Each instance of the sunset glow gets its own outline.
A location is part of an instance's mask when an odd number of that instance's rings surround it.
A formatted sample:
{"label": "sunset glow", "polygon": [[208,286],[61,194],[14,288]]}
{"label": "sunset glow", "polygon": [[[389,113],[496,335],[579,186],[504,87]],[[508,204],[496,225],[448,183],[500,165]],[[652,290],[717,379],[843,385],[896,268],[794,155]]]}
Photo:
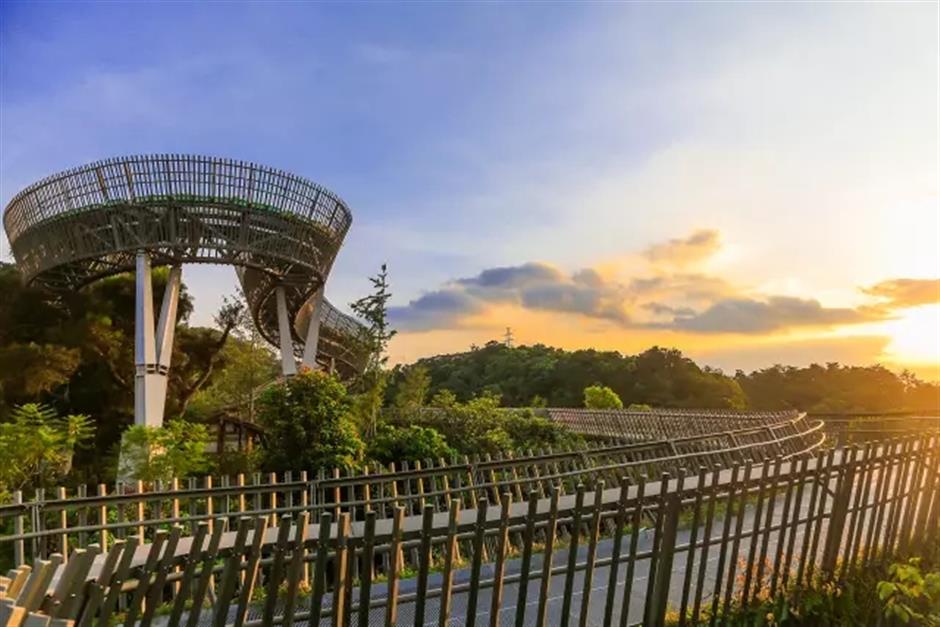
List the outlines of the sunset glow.
{"label": "sunset glow", "polygon": [[[940,379],[940,184],[938,180],[938,6],[930,3],[557,4],[533,17],[532,6],[471,4],[429,8],[409,5],[377,6],[351,17],[335,7],[282,6],[276,21],[259,5],[243,4],[222,15],[209,6],[184,4],[171,14],[152,6],[57,6],[56,20],[44,19],[44,7],[5,14],[4,57],[2,203],[24,185],[54,171],[115,153],[224,153],[304,174],[342,192],[356,218],[330,276],[327,298],[343,306],[370,289],[365,277],[387,261],[392,285],[391,318],[399,333],[390,347],[393,364],[500,340],[510,326],[518,342],[635,352],[657,345],[679,348],[694,359],[728,371],[835,361],[913,369],[924,378]],[[187,267],[185,279],[198,297],[192,323],[207,324],[235,283],[227,268]],[[103,42],[66,26],[84,19],[113,35]],[[102,62],[123,46],[134,51],[119,65]],[[233,48],[226,33],[247,31],[256,35]],[[46,47],[30,34],[39,26],[59,47]],[[133,36],[117,25],[133,22]]]}

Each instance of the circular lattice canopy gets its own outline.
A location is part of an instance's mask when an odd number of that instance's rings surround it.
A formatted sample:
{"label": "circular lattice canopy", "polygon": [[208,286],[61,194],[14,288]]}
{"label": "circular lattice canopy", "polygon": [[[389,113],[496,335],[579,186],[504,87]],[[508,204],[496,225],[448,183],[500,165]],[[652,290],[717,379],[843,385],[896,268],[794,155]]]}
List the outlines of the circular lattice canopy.
{"label": "circular lattice canopy", "polygon": [[[147,155],[115,158],[86,165],[47,177],[17,194],[6,207],[4,224],[17,264],[26,281],[58,289],[77,289],[103,277],[134,270],[136,252],[149,252],[154,265],[190,263],[228,264],[236,267],[252,315],[262,335],[272,344],[278,341],[275,287],[284,285],[296,353],[301,354],[316,291],[322,287],[353,218],[347,205],[332,192],[303,178],[282,171],[242,161],[189,155]],[[333,362],[341,374],[349,375],[363,368],[365,357],[362,326],[324,301],[317,360],[325,365]]]}

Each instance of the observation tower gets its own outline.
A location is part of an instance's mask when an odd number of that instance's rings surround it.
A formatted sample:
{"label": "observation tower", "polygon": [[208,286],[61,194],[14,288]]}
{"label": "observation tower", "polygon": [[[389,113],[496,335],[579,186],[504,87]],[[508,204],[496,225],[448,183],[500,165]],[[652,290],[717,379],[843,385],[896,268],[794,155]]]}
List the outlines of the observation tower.
{"label": "observation tower", "polygon": [[[367,358],[364,327],[323,299],[324,284],[353,217],[348,207],[336,194],[302,177],[244,161],[191,155],[147,155],[120,157],[92,163],[49,176],[18,193],[7,206],[2,220],[18,267],[25,281],[58,291],[79,289],[97,280],[120,273],[135,272],[136,287],[135,342],[135,424],[162,426],[183,264],[198,263],[223,264],[234,266],[252,317],[262,337],[279,349],[283,375],[295,375],[298,366],[327,368],[346,378],[362,370]],[[158,318],[154,321],[151,268],[168,265],[169,274]]]}

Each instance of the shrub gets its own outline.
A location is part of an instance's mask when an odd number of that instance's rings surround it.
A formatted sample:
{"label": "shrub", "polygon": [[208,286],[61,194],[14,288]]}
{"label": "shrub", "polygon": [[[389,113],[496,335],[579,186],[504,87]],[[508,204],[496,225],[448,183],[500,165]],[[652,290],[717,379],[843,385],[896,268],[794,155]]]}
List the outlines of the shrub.
{"label": "shrub", "polygon": [[599,384],[595,384],[584,389],[584,407],[591,409],[623,409],[623,403],[619,396],[611,388]]}
{"label": "shrub", "polygon": [[266,430],[263,448],[263,466],[270,471],[310,471],[338,467],[355,467],[361,460],[364,447],[350,416],[351,401],[343,384],[332,375],[319,371],[306,370],[266,389],[259,400],[259,420]]}
{"label": "shrub", "polygon": [[442,458],[448,460],[456,455],[456,451],[449,446],[443,435],[433,428],[414,425],[399,427],[385,424],[380,426],[376,438],[368,445],[368,457],[385,465],[406,460],[411,462],[432,459],[436,460]]}
{"label": "shrub", "polygon": [[884,613],[887,618],[894,618],[904,624],[936,626],[940,625],[940,570],[924,573],[921,569],[921,560],[913,557],[905,563],[897,563],[890,565],[888,573],[889,579],[878,583],[877,590],[879,598],[884,605]]}
{"label": "shrub", "polygon": [[25,490],[53,485],[70,471],[72,459],[75,449],[90,440],[94,432],[94,428],[89,417],[84,415],[69,415],[61,418],[50,406],[30,403],[14,408],[9,422],[0,423],[0,492],[7,490]]}
{"label": "shrub", "polygon": [[201,424],[177,419],[168,422],[162,427],[149,427],[141,425],[135,425],[127,429],[122,437],[118,475],[119,480],[168,481],[175,477],[183,477],[192,474],[206,471],[209,466],[205,450],[209,437],[207,427]]}
{"label": "shrub", "polygon": [[529,409],[508,409],[500,407],[500,400],[497,395],[485,393],[465,403],[459,402],[445,390],[438,393],[432,401],[432,408],[420,411],[405,418],[411,423],[433,428],[444,436],[447,442],[460,453],[501,455],[511,451],[517,451],[569,444],[579,444],[582,440],[565,428],[535,414]]}

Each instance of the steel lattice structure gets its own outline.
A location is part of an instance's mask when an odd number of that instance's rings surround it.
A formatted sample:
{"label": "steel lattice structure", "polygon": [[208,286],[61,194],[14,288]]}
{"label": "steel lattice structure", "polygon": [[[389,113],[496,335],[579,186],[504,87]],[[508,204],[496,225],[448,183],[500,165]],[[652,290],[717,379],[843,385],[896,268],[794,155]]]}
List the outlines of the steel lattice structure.
{"label": "steel lattice structure", "polygon": [[[188,155],[145,155],[114,158],[67,170],[38,181],[15,196],[5,209],[4,224],[18,266],[26,281],[61,290],[78,289],[103,277],[138,270],[138,282],[144,272],[149,285],[149,265],[178,267],[189,262],[235,265],[253,319],[265,339],[313,365],[313,360],[348,377],[361,369],[367,357],[363,326],[322,299],[322,289],[352,219],[350,209],[339,197],[322,186],[280,170],[236,160]],[[315,351],[303,350],[312,338]],[[279,293],[283,295],[282,313],[278,310]],[[322,326],[311,328],[310,322],[319,320]],[[158,327],[157,345],[162,336]],[[288,331],[283,335],[279,323]]]}

